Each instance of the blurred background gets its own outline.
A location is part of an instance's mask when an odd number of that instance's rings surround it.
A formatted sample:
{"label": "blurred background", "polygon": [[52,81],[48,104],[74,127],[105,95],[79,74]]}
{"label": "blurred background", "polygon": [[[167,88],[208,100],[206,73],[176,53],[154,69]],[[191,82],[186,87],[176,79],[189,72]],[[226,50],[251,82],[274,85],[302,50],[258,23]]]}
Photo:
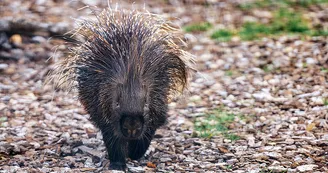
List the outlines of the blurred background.
{"label": "blurred background", "polygon": [[207,172],[327,172],[328,154],[327,114],[328,106],[327,74],[328,70],[328,0],[151,0],[118,1],[110,0],[0,0],[0,170],[12,172],[20,170],[31,172],[71,171],[98,172],[105,171],[108,164],[100,133],[88,120],[88,116],[72,93],[54,92],[50,86],[43,86],[44,77],[53,67],[53,63],[66,57],[65,52],[71,45],[61,36],[75,28],[75,19],[86,18],[95,18],[91,9],[98,10],[108,7],[126,9],[145,9],[152,13],[158,14],[181,27],[185,35],[187,45],[186,50],[196,56],[198,73],[193,76],[188,93],[181,101],[170,103],[169,124],[158,131],[145,159],[139,162],[129,161],[130,172],[160,171],[167,172]]}

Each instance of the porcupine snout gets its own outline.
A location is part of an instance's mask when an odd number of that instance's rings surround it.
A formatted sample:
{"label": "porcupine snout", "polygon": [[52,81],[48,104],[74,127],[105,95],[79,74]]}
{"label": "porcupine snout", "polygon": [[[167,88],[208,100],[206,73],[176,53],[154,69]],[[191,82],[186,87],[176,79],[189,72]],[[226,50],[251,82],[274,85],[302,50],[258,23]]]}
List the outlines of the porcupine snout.
{"label": "porcupine snout", "polygon": [[130,115],[126,116],[124,116],[122,117],[120,122],[121,124],[121,131],[124,137],[131,139],[135,139],[139,137],[142,133],[143,128],[144,120],[142,116]]}

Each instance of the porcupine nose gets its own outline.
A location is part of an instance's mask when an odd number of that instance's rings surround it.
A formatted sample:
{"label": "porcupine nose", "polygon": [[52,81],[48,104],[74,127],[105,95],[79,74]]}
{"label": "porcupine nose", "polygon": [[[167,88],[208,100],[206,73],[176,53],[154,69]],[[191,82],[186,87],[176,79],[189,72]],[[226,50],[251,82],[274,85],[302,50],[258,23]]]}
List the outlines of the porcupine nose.
{"label": "porcupine nose", "polygon": [[121,119],[121,130],[123,135],[128,138],[132,138],[131,139],[139,137],[141,135],[143,126],[143,118],[140,116],[126,116]]}

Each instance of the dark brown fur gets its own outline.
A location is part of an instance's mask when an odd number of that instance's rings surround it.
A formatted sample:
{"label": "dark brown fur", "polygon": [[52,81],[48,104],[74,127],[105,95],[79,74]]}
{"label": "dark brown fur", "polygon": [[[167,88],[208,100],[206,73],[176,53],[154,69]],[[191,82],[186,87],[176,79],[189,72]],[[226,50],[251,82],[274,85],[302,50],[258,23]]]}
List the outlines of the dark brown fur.
{"label": "dark brown fur", "polygon": [[163,125],[166,121],[167,105],[170,99],[175,95],[182,92],[186,86],[189,73],[193,61],[192,56],[180,48],[182,42],[180,38],[181,34],[177,30],[161,19],[151,14],[132,11],[116,11],[108,9],[97,15],[98,21],[83,20],[80,25],[75,34],[82,35],[85,40],[72,49],[69,57],[58,64],[51,76],[57,87],[72,89],[77,88],[79,99],[90,115],[92,121],[100,128],[109,156],[111,169],[125,169],[125,158],[138,159],[144,155],[157,128]]}

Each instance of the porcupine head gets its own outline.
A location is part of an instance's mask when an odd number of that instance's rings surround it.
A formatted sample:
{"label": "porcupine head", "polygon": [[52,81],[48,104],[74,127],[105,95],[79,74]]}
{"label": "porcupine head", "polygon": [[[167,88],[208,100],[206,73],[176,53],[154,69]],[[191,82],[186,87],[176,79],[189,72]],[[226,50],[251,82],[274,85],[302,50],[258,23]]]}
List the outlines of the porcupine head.
{"label": "porcupine head", "polygon": [[183,43],[179,30],[155,15],[144,12],[117,10],[106,9],[97,15],[97,20],[83,20],[79,22],[79,27],[75,30],[74,35],[82,36],[83,40],[78,42],[71,50],[68,57],[57,64],[50,77],[56,87],[69,89],[77,88],[79,100],[90,115],[91,120],[101,130],[111,164],[110,169],[125,169],[125,158],[138,159],[144,155],[157,128],[166,122],[167,105],[170,99],[183,91],[187,84],[189,74],[192,69],[193,60],[192,56],[180,48]]}

